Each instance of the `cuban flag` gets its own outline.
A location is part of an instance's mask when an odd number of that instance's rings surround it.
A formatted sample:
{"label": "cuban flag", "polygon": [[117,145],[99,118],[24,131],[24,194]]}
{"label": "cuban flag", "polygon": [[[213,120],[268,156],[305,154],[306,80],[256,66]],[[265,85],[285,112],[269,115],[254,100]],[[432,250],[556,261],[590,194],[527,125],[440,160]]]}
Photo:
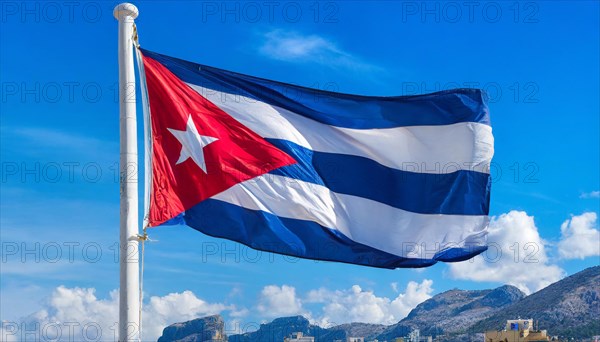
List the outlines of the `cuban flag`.
{"label": "cuban flag", "polygon": [[493,136],[483,92],[475,89],[458,89],[417,96],[382,97],[353,95],[316,90],[250,76],[182,60],[141,49],[150,113],[149,153],[151,173],[147,222],[149,227],[172,224],[184,224],[208,235],[233,240],[256,249],[305,258],[388,268],[431,266],[438,261],[450,262],[466,260],[485,250],[491,185],[489,167],[493,153]]}

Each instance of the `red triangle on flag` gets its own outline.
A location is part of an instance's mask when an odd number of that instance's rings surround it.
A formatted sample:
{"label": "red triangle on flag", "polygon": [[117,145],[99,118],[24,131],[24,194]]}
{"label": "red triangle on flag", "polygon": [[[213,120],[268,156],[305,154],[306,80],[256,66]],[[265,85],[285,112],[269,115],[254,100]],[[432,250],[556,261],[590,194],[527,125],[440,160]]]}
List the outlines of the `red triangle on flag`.
{"label": "red triangle on flag", "polygon": [[150,197],[149,226],[157,226],[174,217],[202,201],[223,191],[236,184],[264,174],[278,168],[296,163],[293,158],[281,151],[251,130],[239,122],[187,85],[156,60],[143,56],[150,107],[153,151],[152,156],[152,189]]}

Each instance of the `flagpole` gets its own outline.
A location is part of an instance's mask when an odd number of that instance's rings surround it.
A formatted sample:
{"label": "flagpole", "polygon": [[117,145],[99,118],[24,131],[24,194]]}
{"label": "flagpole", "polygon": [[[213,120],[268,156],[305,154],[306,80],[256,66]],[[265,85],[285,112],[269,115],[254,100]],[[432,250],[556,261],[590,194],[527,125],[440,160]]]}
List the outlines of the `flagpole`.
{"label": "flagpole", "polygon": [[121,3],[114,8],[113,14],[118,21],[119,100],[120,108],[120,254],[120,288],[118,341],[122,342],[131,341],[139,341],[140,316],[139,312],[140,304],[139,289],[138,190],[138,168],[135,81],[132,37],[134,20],[139,14],[138,9],[131,3]]}

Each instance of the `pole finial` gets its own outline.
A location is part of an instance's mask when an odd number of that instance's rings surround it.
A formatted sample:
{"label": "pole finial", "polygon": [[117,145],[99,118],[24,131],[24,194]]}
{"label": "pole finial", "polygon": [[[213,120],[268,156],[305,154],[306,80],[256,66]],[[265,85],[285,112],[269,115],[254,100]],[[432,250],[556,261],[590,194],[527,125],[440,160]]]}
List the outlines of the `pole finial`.
{"label": "pole finial", "polygon": [[113,13],[114,17],[118,20],[122,20],[126,18],[126,17],[130,17],[131,19],[135,19],[139,16],[139,12],[138,8],[134,5],[130,3],[121,3],[114,8]]}

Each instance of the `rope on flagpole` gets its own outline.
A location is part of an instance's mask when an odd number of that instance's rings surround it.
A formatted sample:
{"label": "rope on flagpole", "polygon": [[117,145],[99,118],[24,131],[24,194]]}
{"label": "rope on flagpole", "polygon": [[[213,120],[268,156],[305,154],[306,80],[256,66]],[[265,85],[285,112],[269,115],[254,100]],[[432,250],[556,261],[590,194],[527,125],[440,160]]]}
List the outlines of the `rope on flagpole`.
{"label": "rope on flagpole", "polygon": [[141,244],[141,248],[139,282],[139,332],[140,340],[143,340],[142,336],[143,296],[144,271],[145,259],[145,242],[150,240],[147,233],[148,221],[148,217],[149,195],[150,191],[149,187],[151,183],[149,180],[151,175],[150,168],[151,155],[152,153],[150,137],[149,114],[149,110],[145,71],[141,54],[137,26],[133,22],[132,38],[132,42],[135,48],[135,52],[140,80],[140,87],[141,93],[144,128],[145,152],[145,185],[143,229],[143,234],[137,236]]}
{"label": "rope on flagpole", "polygon": [[140,80],[140,86],[142,102],[142,110],[143,114],[145,150],[144,156],[145,164],[145,186],[143,228],[143,234],[136,236],[141,243],[141,253],[139,281],[139,323],[140,339],[142,340],[143,292],[144,268],[145,262],[145,241],[154,242],[159,241],[150,239],[147,233],[147,228],[149,228],[149,212],[150,196],[152,184],[152,157],[153,152],[152,145],[152,137],[150,119],[150,112],[145,71],[140,47],[137,27],[134,22],[132,34],[132,42],[135,48],[135,52]]}
{"label": "rope on flagpole", "polygon": [[133,41],[134,45],[138,50],[140,46],[140,44],[139,43],[137,27],[135,23],[133,23],[132,41]]}
{"label": "rope on flagpole", "polygon": [[152,138],[150,119],[150,110],[148,98],[147,86],[145,72],[142,55],[140,49],[138,33],[137,27],[134,22],[133,27],[132,41],[135,47],[135,51],[140,79],[140,86],[142,102],[142,107],[144,128],[145,154],[144,152],[145,170],[144,181],[145,181],[143,229],[147,228],[149,225],[149,214],[150,196],[152,184],[152,157],[153,153]]}

